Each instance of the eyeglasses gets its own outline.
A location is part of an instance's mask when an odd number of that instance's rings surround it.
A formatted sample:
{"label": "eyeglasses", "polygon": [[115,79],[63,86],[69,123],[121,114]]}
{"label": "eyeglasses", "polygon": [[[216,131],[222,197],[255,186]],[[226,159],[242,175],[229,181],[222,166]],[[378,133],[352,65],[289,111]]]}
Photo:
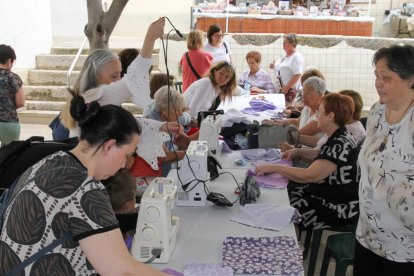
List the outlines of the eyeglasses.
{"label": "eyeglasses", "polygon": [[218,38],[222,38],[225,36],[222,34],[214,34],[213,37]]}

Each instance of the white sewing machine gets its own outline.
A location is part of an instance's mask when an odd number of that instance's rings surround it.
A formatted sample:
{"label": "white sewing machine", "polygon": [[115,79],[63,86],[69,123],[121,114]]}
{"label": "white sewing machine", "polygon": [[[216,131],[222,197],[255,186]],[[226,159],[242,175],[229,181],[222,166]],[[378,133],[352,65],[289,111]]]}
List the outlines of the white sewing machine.
{"label": "white sewing machine", "polygon": [[142,196],[138,217],[137,225],[131,252],[133,257],[138,260],[144,262],[149,260],[153,255],[153,249],[162,251],[160,256],[152,261],[155,263],[167,263],[175,246],[176,238],[179,226],[179,218],[171,215],[171,211],[174,207],[177,193],[177,188],[173,179],[169,178],[158,177],[152,181]]}
{"label": "white sewing machine", "polygon": [[[206,194],[204,188],[204,184],[195,179],[204,180],[202,181],[209,179],[209,175],[207,165],[208,149],[206,141],[192,141],[189,146],[186,152],[186,157],[179,161],[178,165],[178,169],[172,169],[167,177],[175,180],[178,189],[177,202],[177,206],[206,206]],[[184,190],[182,186],[186,187]]]}
{"label": "white sewing machine", "polygon": [[221,154],[219,140],[219,135],[221,131],[222,125],[222,120],[221,115],[212,114],[206,117],[201,123],[199,137],[199,141],[207,141],[207,145],[209,150],[209,154],[218,159]]}

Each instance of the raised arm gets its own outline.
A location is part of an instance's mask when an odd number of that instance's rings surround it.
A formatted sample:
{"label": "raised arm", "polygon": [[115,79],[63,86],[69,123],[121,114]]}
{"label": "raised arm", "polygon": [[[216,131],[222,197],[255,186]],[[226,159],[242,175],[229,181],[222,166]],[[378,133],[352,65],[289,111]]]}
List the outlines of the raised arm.
{"label": "raised arm", "polygon": [[162,36],[164,32],[165,21],[165,17],[161,17],[150,25],[146,34],[142,48],[140,52],[140,55],[144,58],[151,58],[154,46],[156,40]]}

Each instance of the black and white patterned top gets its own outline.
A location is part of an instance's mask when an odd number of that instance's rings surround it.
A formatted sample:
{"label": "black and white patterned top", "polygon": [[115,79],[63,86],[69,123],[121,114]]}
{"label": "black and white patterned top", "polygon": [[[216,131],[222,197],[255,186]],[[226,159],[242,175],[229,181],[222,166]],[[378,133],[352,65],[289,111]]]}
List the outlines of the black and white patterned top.
{"label": "black and white patterned top", "polygon": [[18,122],[19,120],[17,115],[15,98],[18,91],[23,85],[21,78],[16,74],[6,69],[0,68],[0,122]]}
{"label": "black and white patterned top", "polygon": [[[377,102],[371,109],[368,117],[367,128],[367,135],[358,159],[361,170],[361,178],[359,190],[360,210],[360,216],[356,233],[357,239],[362,245],[378,255],[397,262],[414,262],[414,109],[409,110],[399,123],[387,127],[386,116],[386,106]],[[380,150],[381,144],[390,130],[385,149]]]}
{"label": "black and white patterned top", "polygon": [[77,241],[95,234],[113,230],[119,226],[111,207],[109,197],[105,188],[100,182],[88,176],[86,170],[78,160],[71,154],[60,151],[43,159],[27,170],[22,176],[14,191],[9,205],[5,214],[5,223],[0,236],[0,275],[2,275],[45,246],[62,236],[62,232],[68,232],[73,237],[25,268],[25,275],[92,275],[97,274],[85,256]]}

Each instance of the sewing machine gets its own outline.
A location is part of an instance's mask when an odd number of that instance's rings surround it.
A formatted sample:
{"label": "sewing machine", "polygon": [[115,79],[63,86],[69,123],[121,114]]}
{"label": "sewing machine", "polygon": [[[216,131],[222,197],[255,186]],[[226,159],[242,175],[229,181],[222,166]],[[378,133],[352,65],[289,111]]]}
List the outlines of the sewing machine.
{"label": "sewing machine", "polygon": [[192,141],[189,146],[186,152],[186,157],[179,161],[178,165],[178,169],[172,169],[169,173],[167,177],[175,180],[178,189],[177,198],[177,206],[206,206],[206,193],[204,189],[204,184],[195,179],[204,180],[202,181],[209,179],[207,165],[208,149],[206,141]]}
{"label": "sewing machine", "polygon": [[167,263],[175,246],[177,234],[180,222],[179,218],[171,215],[171,210],[173,209],[177,194],[177,187],[173,179],[169,178],[158,177],[152,181],[142,196],[138,217],[136,232],[132,246],[131,252],[133,257],[138,260],[143,262],[147,261],[153,257],[155,251],[161,251],[161,255],[153,260],[154,263]]}
{"label": "sewing machine", "polygon": [[222,119],[220,115],[213,113],[212,115],[208,115],[201,123],[199,137],[199,141],[207,141],[208,151],[209,149],[209,154],[218,159],[221,153],[219,142],[219,133],[221,132],[222,124]]}

